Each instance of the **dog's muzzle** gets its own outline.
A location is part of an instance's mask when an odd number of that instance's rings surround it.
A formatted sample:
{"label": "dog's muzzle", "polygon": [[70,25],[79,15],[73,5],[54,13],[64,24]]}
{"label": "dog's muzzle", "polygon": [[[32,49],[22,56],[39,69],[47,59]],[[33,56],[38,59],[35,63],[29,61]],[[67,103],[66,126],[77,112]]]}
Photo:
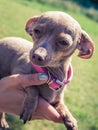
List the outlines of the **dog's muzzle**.
{"label": "dog's muzzle", "polygon": [[33,63],[38,64],[43,64],[45,61],[48,54],[46,49],[42,47],[40,47],[36,49],[31,55],[31,59]]}

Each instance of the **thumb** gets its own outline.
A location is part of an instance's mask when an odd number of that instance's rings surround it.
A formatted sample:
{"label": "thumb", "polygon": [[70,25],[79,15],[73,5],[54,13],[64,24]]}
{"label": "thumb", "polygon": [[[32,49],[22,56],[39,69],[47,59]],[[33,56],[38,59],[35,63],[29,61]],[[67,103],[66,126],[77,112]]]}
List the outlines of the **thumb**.
{"label": "thumb", "polygon": [[48,75],[43,73],[37,73],[35,74],[31,74],[21,75],[20,80],[21,84],[24,88],[30,86],[34,85],[38,85],[46,83],[48,79]]}

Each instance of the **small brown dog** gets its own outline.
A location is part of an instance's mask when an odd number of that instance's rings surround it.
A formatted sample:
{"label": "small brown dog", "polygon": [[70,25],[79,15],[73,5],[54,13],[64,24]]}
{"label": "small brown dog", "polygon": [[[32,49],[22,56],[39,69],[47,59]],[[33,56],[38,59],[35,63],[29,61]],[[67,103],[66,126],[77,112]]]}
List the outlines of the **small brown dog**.
{"label": "small brown dog", "polygon": [[[50,80],[48,83],[48,87],[47,85],[43,85],[43,87],[38,87],[38,93],[49,102],[54,105],[54,106],[61,115],[66,126],[68,130],[76,130],[78,129],[76,120],[74,118],[71,114],[68,109],[64,104],[63,100],[65,87],[69,81],[69,78],[71,78],[72,69],[70,63],[72,54],[73,54],[76,49],[80,50],[78,56],[82,58],[87,59],[91,57],[93,53],[94,49],[93,41],[91,39],[86,32],[82,30],[80,26],[72,17],[65,13],[61,12],[47,12],[39,16],[38,16],[31,18],[27,21],[26,28],[27,33],[31,36],[34,42],[34,45],[32,49],[30,54],[30,58],[31,62],[37,71],[40,72],[40,68],[37,67],[40,66],[46,68],[50,75]],[[26,104],[24,108],[27,108],[28,98],[25,102]],[[52,78],[53,75],[56,78]]]}
{"label": "small brown dog", "polygon": [[[62,117],[64,123],[68,130],[76,130],[78,129],[77,122],[68,109],[65,105],[63,99],[64,95],[64,91],[66,88],[66,86],[70,81],[72,77],[72,72],[71,59],[72,55],[75,51],[78,48],[79,52],[78,56],[82,58],[87,59],[91,57],[93,53],[94,49],[93,41],[85,31],[83,31],[77,21],[75,21],[72,17],[67,14],[62,12],[52,11],[51,12],[47,12],[41,15],[42,16],[37,16],[29,19],[26,24],[26,29],[27,33],[31,36],[34,42],[33,48],[31,49],[30,54],[30,60],[29,59],[28,55],[24,54],[25,53],[27,48],[27,54],[31,47],[32,47],[30,42],[30,47],[29,47],[28,48],[25,40],[22,41],[22,39],[18,40],[14,38],[11,39],[13,40],[8,39],[0,41],[0,49],[2,50],[0,54],[0,62],[1,62],[0,66],[2,77],[15,73],[33,73],[37,72],[42,73],[40,72],[48,73],[49,75],[49,80],[46,84],[36,87],[29,87],[26,89],[27,93],[27,97],[25,100],[22,112],[21,111],[20,117],[25,121],[30,120],[33,114],[37,107],[39,95],[42,97],[55,107]],[[5,55],[5,51],[3,50],[6,50],[7,58]],[[4,58],[5,56],[5,61],[1,56],[3,55]],[[30,61],[30,63],[28,65],[28,61]],[[10,71],[12,72],[9,72],[9,68],[10,66]],[[23,42],[24,41],[24,44],[22,44]],[[28,41],[28,47],[29,43]],[[13,59],[10,58],[12,57]],[[5,70],[6,67],[6,72]]]}

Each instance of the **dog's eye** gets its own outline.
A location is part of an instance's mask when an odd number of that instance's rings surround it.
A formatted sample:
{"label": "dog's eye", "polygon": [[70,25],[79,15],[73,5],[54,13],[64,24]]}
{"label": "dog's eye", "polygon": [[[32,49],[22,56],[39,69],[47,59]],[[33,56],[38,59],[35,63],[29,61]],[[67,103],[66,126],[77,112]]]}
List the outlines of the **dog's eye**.
{"label": "dog's eye", "polygon": [[36,39],[39,39],[41,36],[41,29],[37,28],[35,28],[33,32],[34,32],[34,35]]}
{"label": "dog's eye", "polygon": [[34,33],[37,35],[40,35],[41,33],[42,32],[38,29],[34,29]]}
{"label": "dog's eye", "polygon": [[62,45],[67,46],[69,45],[68,41],[62,40],[61,40],[58,42]]}

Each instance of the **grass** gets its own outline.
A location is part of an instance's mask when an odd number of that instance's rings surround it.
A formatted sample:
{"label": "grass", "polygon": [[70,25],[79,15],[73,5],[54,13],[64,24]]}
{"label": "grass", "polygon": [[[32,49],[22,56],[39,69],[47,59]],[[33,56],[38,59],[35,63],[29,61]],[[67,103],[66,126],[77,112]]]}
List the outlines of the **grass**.
{"label": "grass", "polygon": [[[79,12],[75,12],[67,11],[67,13],[68,13],[74,17],[81,25],[83,29],[87,31],[92,38],[95,44],[95,52],[93,58],[89,60],[84,60],[77,57],[77,56],[78,51],[74,54],[72,62],[74,70],[74,76],[71,83],[68,85],[68,89],[66,93],[65,94],[65,101],[67,105],[75,117],[77,118],[79,126],[79,130],[98,130],[98,81],[97,77],[98,73],[98,59],[97,61],[98,53],[98,43],[97,45],[98,39],[98,24],[91,19],[88,18]],[[0,18],[1,16],[0,23],[0,38],[8,36],[18,36],[31,40],[29,36],[25,33],[24,27],[26,22],[28,18],[34,16],[32,15],[37,15],[45,11],[54,10],[59,10],[64,11],[64,9],[57,7],[48,5],[44,5],[46,6],[40,4],[36,1],[29,2],[26,0],[2,0],[4,1],[0,1]],[[34,129],[39,130],[51,130],[63,130],[66,128],[62,125],[53,123],[54,122],[44,121],[33,121],[25,125],[23,125],[21,121],[16,117],[11,116],[7,116],[10,125],[12,130],[18,130],[16,129],[23,130],[30,130]]]}

